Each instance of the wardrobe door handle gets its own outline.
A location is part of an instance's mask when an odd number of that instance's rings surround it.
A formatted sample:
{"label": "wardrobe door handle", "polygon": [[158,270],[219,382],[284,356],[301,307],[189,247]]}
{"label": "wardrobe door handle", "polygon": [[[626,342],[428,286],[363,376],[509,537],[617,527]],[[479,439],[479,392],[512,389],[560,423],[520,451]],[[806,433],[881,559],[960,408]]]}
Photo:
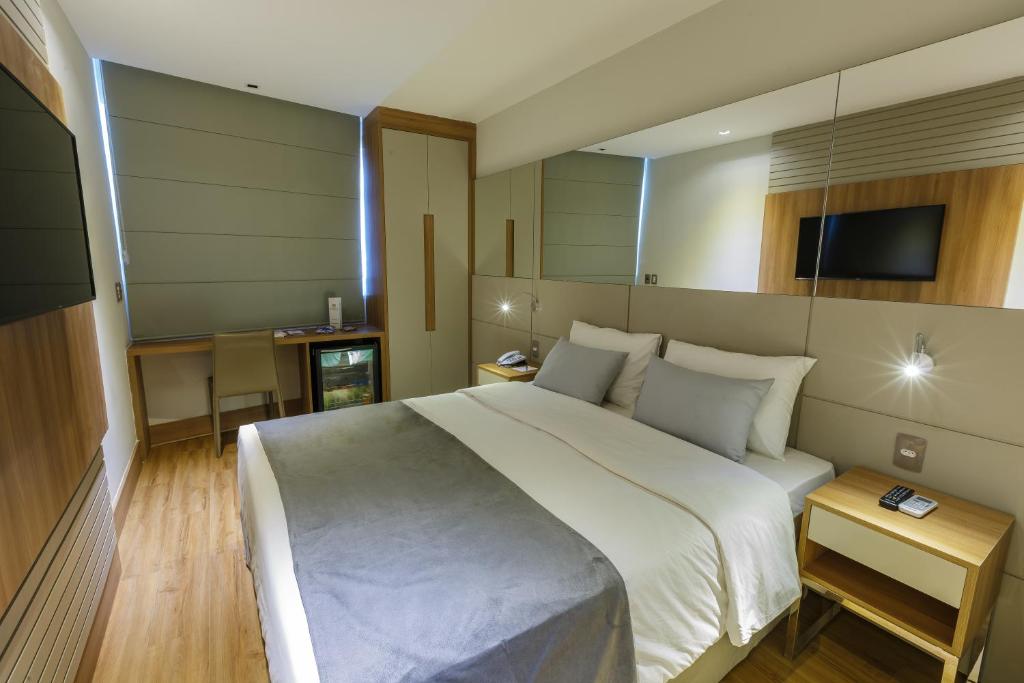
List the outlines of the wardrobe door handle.
{"label": "wardrobe door handle", "polygon": [[505,277],[514,277],[514,246],[515,236],[514,232],[515,228],[514,223],[514,219],[506,219],[505,223],[506,235]]}
{"label": "wardrobe door handle", "polygon": [[435,281],[434,229],[434,216],[430,214],[423,214],[423,223],[424,254],[425,294],[425,330],[430,331],[436,330]]}

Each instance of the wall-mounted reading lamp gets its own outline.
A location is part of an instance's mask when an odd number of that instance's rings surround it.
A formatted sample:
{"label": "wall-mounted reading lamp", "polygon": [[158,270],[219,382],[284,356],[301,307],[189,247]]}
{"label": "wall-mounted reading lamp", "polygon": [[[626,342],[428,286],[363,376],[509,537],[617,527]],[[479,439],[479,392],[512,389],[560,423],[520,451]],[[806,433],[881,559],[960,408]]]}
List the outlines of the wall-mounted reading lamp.
{"label": "wall-mounted reading lamp", "polygon": [[925,337],[923,333],[916,333],[913,351],[908,361],[904,364],[903,371],[905,376],[912,378],[928,374],[935,366],[934,360],[927,352],[926,348]]}
{"label": "wall-mounted reading lamp", "polygon": [[505,298],[499,300],[497,304],[500,313],[507,317],[512,313],[515,307],[511,297],[519,295],[526,295],[530,297],[530,301],[531,311],[536,312],[541,310],[540,300],[530,292],[522,291]]}

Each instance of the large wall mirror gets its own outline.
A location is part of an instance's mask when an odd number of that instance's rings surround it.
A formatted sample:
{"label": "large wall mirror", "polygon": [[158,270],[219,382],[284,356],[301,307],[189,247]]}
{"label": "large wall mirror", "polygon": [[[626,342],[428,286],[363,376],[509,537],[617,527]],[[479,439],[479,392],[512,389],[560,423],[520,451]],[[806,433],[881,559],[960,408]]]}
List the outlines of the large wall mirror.
{"label": "large wall mirror", "polygon": [[1024,308],[1024,69],[1024,21],[1019,19],[680,119],[476,180],[476,273],[486,275],[732,291],[994,307]]}
{"label": "large wall mirror", "polygon": [[[1015,20],[841,72],[841,78],[824,229],[821,239],[816,292],[818,296],[973,306],[1024,308],[1024,242],[1021,238],[1024,197],[1024,49],[1024,20]],[[787,213],[806,214],[804,197],[798,191],[786,197]],[[803,235],[797,240],[805,254],[815,252]]]}
{"label": "large wall mirror", "polygon": [[[776,220],[773,195],[810,187],[817,188],[817,204],[806,206],[806,215],[821,216],[838,82],[838,75],[830,75],[596,144],[543,161],[543,191],[541,267],[542,278],[746,292],[764,291],[761,286],[783,271],[793,281],[795,263],[776,263],[775,245],[762,239]],[[795,287],[785,287],[786,293],[810,294],[811,283],[794,281]]]}

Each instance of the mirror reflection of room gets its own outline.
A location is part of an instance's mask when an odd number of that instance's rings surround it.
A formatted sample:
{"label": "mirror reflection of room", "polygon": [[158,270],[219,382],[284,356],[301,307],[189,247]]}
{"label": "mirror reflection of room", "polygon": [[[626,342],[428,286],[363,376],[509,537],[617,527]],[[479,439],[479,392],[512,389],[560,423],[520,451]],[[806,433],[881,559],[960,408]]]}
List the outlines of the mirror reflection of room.
{"label": "mirror reflection of room", "polygon": [[[758,292],[763,260],[762,230],[772,194],[810,186],[824,188],[838,76],[830,75],[656,126],[544,161],[545,187],[543,220],[544,278],[597,281],[684,288],[747,292]],[[603,166],[615,164],[634,173],[615,179],[622,183],[639,177],[639,186],[608,184],[589,193],[580,188],[595,178],[575,178],[562,169],[573,159],[575,169],[596,165],[604,157]],[[575,189],[573,206],[562,207],[565,184]],[[573,253],[574,270],[563,268],[561,256]],[[820,214],[824,194],[810,210]],[[810,294],[810,283],[801,283],[799,293]],[[568,236],[564,225],[571,220],[573,232]],[[623,196],[624,188],[632,188],[632,194]],[[618,207],[608,205],[622,196]],[[776,255],[770,252],[764,256],[770,261]]]}
{"label": "mirror reflection of room", "polygon": [[857,67],[842,72],[824,232],[817,283],[818,296],[974,306],[1024,308],[1024,242],[1019,238],[1024,197],[1024,50],[1024,22],[1014,21]]}

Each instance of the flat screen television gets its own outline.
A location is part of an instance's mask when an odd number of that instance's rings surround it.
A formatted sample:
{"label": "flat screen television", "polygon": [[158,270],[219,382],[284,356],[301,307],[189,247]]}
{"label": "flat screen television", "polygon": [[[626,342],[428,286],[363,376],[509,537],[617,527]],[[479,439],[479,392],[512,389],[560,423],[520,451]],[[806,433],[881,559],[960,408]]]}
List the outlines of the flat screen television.
{"label": "flat screen television", "polygon": [[[843,280],[935,281],[945,210],[945,205],[924,206],[827,215],[823,223],[820,216],[800,218],[796,266],[796,279],[813,279],[817,265],[819,278]],[[818,263],[819,227],[821,227],[821,255]]]}
{"label": "flat screen television", "polygon": [[0,67],[0,324],[93,300],[95,296],[75,140],[74,135],[6,69]]}

